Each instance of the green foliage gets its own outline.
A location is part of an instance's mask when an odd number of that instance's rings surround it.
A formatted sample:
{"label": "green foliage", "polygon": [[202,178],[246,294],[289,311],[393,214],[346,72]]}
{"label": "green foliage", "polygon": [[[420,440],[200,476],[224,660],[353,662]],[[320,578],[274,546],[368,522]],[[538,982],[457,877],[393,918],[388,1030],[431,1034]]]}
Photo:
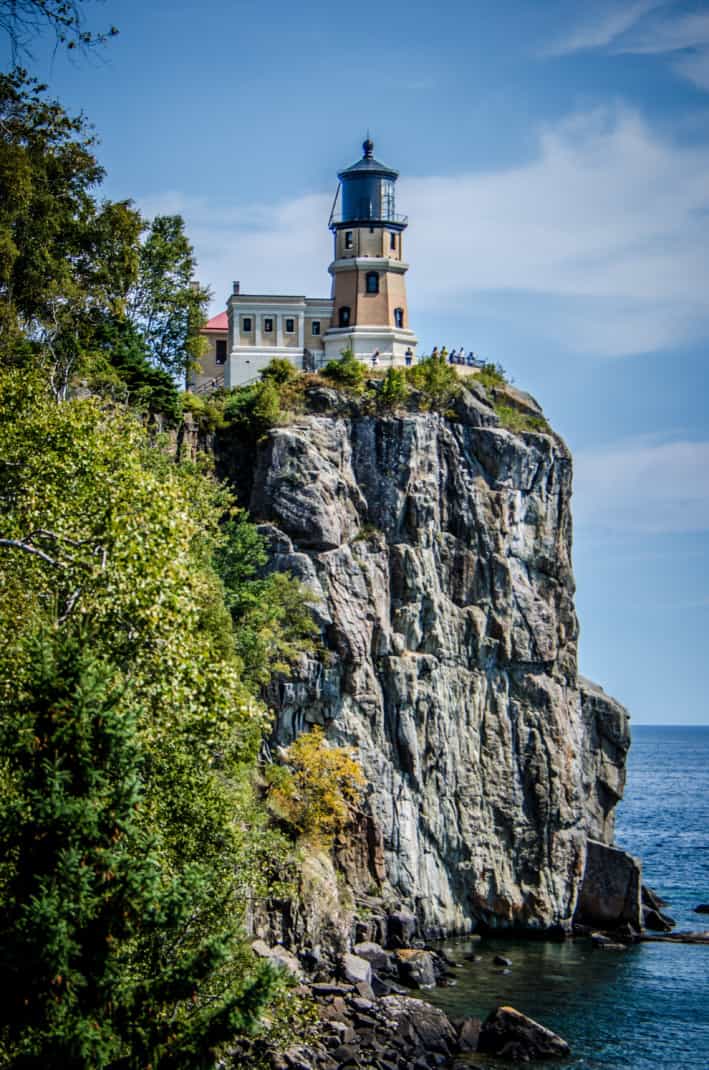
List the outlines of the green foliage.
{"label": "green foliage", "polygon": [[[0,704],[4,789],[0,797],[0,949],[7,987],[0,1009],[0,1038],[11,1065],[52,1069],[213,1067],[219,1047],[238,1031],[252,1029],[273,985],[267,971],[250,966],[236,981],[233,967],[244,965],[238,930],[229,918],[230,896],[220,896],[220,924],[214,921],[214,882],[203,868],[193,867],[171,876],[141,818],[143,765],[136,710],[115,668],[88,653],[88,635],[28,643],[32,675]],[[208,931],[200,932],[200,921],[210,915]]]}
{"label": "green foliage", "polygon": [[350,822],[353,809],[359,801],[366,782],[361,769],[352,752],[344,748],[330,746],[325,742],[322,728],[314,727],[311,731],[298,737],[283,754],[285,764],[269,766],[267,770],[268,802],[274,813],[297,834],[315,843],[329,840]]}
{"label": "green foliage", "polygon": [[117,400],[126,401],[135,409],[153,416],[160,415],[171,426],[177,425],[182,417],[182,404],[173,376],[150,363],[146,340],[128,320],[117,316],[98,316],[90,346],[93,357],[87,370],[87,378],[92,388]]}
{"label": "green foliage", "polygon": [[544,417],[521,411],[517,408],[501,403],[495,403],[495,410],[503,427],[509,430],[517,432],[530,431],[544,433],[550,433],[550,426]]}
{"label": "green foliage", "polygon": [[273,377],[268,377],[257,383],[233,390],[226,400],[224,406],[224,420],[230,425],[246,440],[255,441],[279,421],[282,415],[279,390]]}
{"label": "green foliage", "polygon": [[[0,426],[0,628],[7,641],[0,652],[0,710],[14,711],[18,695],[33,694],[38,659],[34,649],[37,633],[82,635],[95,663],[129,685],[116,701],[138,755],[135,771],[123,777],[114,763],[106,774],[115,790],[129,793],[139,777],[135,854],[153,860],[166,896],[172,887],[190,909],[190,925],[180,944],[185,954],[183,977],[191,979],[198,1003],[173,1001],[174,1022],[189,1016],[197,1057],[163,1065],[207,1066],[210,1043],[207,1007],[243,996],[254,977],[249,950],[239,951],[238,928],[250,903],[271,896],[288,875],[288,844],[270,825],[253,789],[254,762],[268,717],[253,693],[278,668],[286,667],[314,631],[302,589],[285,575],[260,576],[265,554],[262,540],[242,516],[224,529],[220,522],[231,506],[229,497],[194,464],[177,464],[148,436],[140,421],[123,407],[90,397],[57,403],[41,373],[15,368],[0,372],[0,406],[6,418]],[[133,977],[160,977],[161,948],[172,945],[167,912],[155,913],[155,932],[150,938],[132,929],[125,952]],[[7,804],[37,816],[15,769],[9,736],[0,747],[0,777]],[[95,735],[66,737],[66,762],[91,759],[99,776],[106,747]],[[76,731],[107,718],[97,697],[92,718],[77,721]],[[105,984],[97,966],[86,964],[87,990]],[[86,1030],[95,1028],[83,1003],[75,1011]],[[248,1019],[229,1017],[230,1029],[244,1029]],[[46,1044],[57,1036],[57,1023],[47,1025]],[[15,863],[21,851],[7,845],[6,857]],[[107,920],[117,904],[110,897],[104,901]],[[68,908],[74,900],[65,886],[63,894]],[[132,1038],[132,1051],[148,1040]],[[120,1065],[143,1067],[148,1059]],[[156,1024],[162,1012],[152,1003]],[[63,934],[69,922],[56,923]]]}
{"label": "green foliage", "polygon": [[334,382],[355,392],[361,391],[365,378],[365,370],[362,362],[357,359],[351,349],[344,349],[339,360],[331,360],[324,366],[321,372],[322,376]]}
{"label": "green foliage", "polygon": [[203,351],[203,341],[199,333],[206,314],[209,292],[195,282],[196,262],[193,249],[184,231],[184,221],[179,215],[169,216],[156,216],[147,227],[146,237],[139,249],[137,280],[127,293],[126,308],[128,319],[143,336],[153,363],[173,375],[181,375],[183,379],[196,368]]}
{"label": "green foliage", "polygon": [[240,661],[242,678],[251,688],[256,689],[268,683],[274,673],[286,673],[301,654],[313,649],[317,629],[308,606],[312,597],[306,588],[287,573],[276,572],[261,574],[267,558],[264,541],[253,526],[242,516],[225,524],[225,539],[216,556],[215,562],[225,588],[225,601],[233,619],[235,649]]}
{"label": "green foliage", "polygon": [[261,379],[271,379],[277,386],[281,386],[287,383],[298,374],[293,364],[287,358],[273,358],[269,363],[260,373]]}
{"label": "green foliage", "polygon": [[488,388],[492,388],[505,385],[508,381],[504,369],[500,364],[486,363],[477,374],[476,381]]}
{"label": "green foliage", "polygon": [[21,71],[0,75],[0,356],[7,360],[15,359],[18,339],[25,335],[35,343],[49,368],[55,393],[62,397],[81,362],[95,309],[118,313],[138,268],[138,238],[142,224],[139,216],[127,203],[97,204],[92,191],[104,175],[92,152],[93,142],[83,118],[70,118],[57,103],[45,100],[42,87]]}
{"label": "green foliage", "polygon": [[433,408],[439,409],[444,408],[451,402],[460,391],[461,387],[455,368],[442,357],[432,356],[425,359],[407,370],[406,374],[409,383],[424,395]]}
{"label": "green foliage", "polygon": [[204,432],[212,432],[226,426],[226,422],[224,418],[224,409],[223,396],[219,394],[198,395],[191,392],[185,392],[180,396],[183,413],[189,412],[200,430]]}
{"label": "green foliage", "polygon": [[377,401],[379,406],[384,409],[393,409],[403,404],[407,397],[409,390],[406,371],[400,368],[389,368],[387,372],[377,395]]}

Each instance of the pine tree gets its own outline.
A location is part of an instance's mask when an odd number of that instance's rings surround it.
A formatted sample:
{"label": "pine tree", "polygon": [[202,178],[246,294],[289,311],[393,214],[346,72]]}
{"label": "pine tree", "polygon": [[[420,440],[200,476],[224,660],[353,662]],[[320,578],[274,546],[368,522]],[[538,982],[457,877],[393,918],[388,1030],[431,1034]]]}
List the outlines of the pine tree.
{"label": "pine tree", "polygon": [[200,917],[213,909],[208,872],[197,869],[169,878],[141,820],[141,756],[135,716],[115,668],[89,654],[89,637],[38,640],[31,651],[34,667],[31,680],[2,711],[0,819],[0,945],[4,995],[0,1005],[0,1062],[29,1070],[171,1070],[214,1067],[218,1046],[253,1027],[273,985],[270,974],[246,969],[237,933],[227,914],[222,927],[200,926]]}

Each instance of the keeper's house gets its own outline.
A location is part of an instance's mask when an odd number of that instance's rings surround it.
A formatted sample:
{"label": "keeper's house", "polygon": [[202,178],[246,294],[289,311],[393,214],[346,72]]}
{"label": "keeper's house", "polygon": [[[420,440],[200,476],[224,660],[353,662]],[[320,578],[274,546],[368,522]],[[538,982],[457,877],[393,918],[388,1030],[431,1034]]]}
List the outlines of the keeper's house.
{"label": "keeper's house", "polygon": [[395,212],[395,184],[399,173],[374,159],[371,139],[364,142],[362,159],[338,174],[339,182],[329,222],[334,241],[334,256],[328,270],[332,278],[330,298],[244,294],[236,281],[224,312],[214,317],[202,328],[209,347],[201,362],[203,368],[192,384],[196,389],[223,381],[228,388],[252,381],[274,356],[289,359],[298,369],[313,370],[350,348],[359,360],[375,360],[384,367],[412,360],[418,339],[409,328],[405,281],[408,265],[403,258],[403,236],[408,220]]}

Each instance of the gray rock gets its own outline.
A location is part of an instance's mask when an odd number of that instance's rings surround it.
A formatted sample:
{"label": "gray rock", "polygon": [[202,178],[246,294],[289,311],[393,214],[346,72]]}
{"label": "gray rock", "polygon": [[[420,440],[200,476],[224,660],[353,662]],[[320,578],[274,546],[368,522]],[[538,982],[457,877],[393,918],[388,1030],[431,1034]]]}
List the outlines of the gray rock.
{"label": "gray rock", "polygon": [[359,982],[364,982],[371,985],[372,971],[370,963],[363,958],[351,953],[345,953],[340,960],[340,971],[345,980],[355,985]]}
{"label": "gray rock", "polygon": [[555,1033],[511,1007],[499,1007],[489,1015],[482,1025],[477,1049],[479,1053],[491,1055],[512,1061],[526,1061],[569,1057],[570,1051],[568,1043]]}
{"label": "gray rock", "polygon": [[496,965],[506,967],[510,967],[512,964],[511,960],[505,956],[497,954],[493,959],[493,963]]}
{"label": "gray rock", "polygon": [[[324,724],[329,742],[356,747],[370,787],[367,801],[376,833],[346,872],[356,894],[364,894],[374,881],[387,889],[388,900],[416,907],[420,932],[470,932],[483,922],[495,927],[570,928],[581,885],[588,837],[601,843],[612,840],[612,810],[622,791],[628,738],[627,713],[596,687],[578,679],[571,545],[571,457],[560,439],[547,435],[516,435],[495,426],[473,426],[487,404],[471,395],[470,419],[446,420],[434,413],[406,413],[383,417],[308,415],[289,427],[274,428],[258,447],[250,506],[252,514],[281,531],[277,567],[311,575],[324,652],[305,655],[288,681],[276,683],[268,697],[277,714],[273,743],[286,745],[312,724]],[[410,947],[413,921],[397,926],[396,913],[387,920],[387,944]],[[534,411],[533,402],[520,397],[519,403]]]}
{"label": "gray rock", "polygon": [[474,1052],[477,1050],[481,1027],[481,1021],[477,1018],[466,1018],[459,1027],[458,1032],[458,1046],[461,1052]]}
{"label": "gray rock", "polygon": [[404,984],[416,988],[424,988],[436,986],[436,974],[433,957],[430,952],[424,950],[406,949],[399,949],[395,954],[400,981]]}
{"label": "gray rock", "polygon": [[661,932],[669,932],[675,927],[676,923],[674,919],[655,909],[650,907],[642,907],[642,913],[643,927],[652,931]]}
{"label": "gray rock", "polygon": [[639,861],[621,850],[593,840],[588,840],[584,875],[576,912],[576,919],[582,924],[589,924],[610,930],[627,922],[638,931],[642,926],[642,910],[641,897],[642,873]]}
{"label": "gray rock", "polygon": [[417,925],[415,915],[408,911],[402,910],[391,913],[387,916],[386,921],[387,939],[390,946],[397,947],[408,946],[413,938],[416,931]]}
{"label": "gray rock", "polygon": [[279,945],[270,948],[264,941],[259,939],[252,942],[251,948],[259,957],[266,958],[274,965],[286,971],[300,981],[304,976],[304,971],[297,957],[285,948]]}
{"label": "gray rock", "polygon": [[391,955],[378,944],[371,941],[366,941],[354,945],[353,951],[356,955],[370,963],[373,969],[378,972],[391,969]]}

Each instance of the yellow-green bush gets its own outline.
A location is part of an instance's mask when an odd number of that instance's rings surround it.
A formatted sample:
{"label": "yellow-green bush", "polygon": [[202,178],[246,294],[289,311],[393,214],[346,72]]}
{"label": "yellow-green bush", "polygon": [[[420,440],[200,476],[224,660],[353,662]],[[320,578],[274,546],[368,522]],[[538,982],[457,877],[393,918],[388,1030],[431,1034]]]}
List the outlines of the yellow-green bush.
{"label": "yellow-green bush", "polygon": [[349,749],[331,746],[325,741],[322,728],[316,727],[297,738],[284,754],[285,764],[269,766],[267,773],[269,806],[274,814],[297,834],[313,841],[328,841],[349,822],[353,809],[359,801],[366,782],[360,766]]}

